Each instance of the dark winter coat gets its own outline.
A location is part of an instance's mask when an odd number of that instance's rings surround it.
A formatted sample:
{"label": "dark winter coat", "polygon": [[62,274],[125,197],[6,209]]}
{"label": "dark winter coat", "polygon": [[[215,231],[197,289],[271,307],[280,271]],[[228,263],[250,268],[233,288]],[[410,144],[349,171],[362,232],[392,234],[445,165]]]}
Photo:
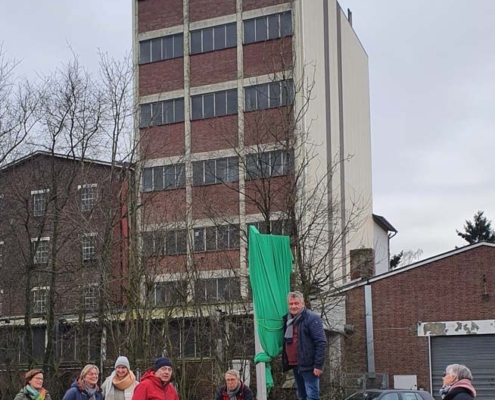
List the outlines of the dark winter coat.
{"label": "dark winter coat", "polygon": [[[250,388],[242,382],[241,383],[241,388],[237,396],[237,400],[253,400],[253,394]],[[230,398],[227,392],[227,388],[228,387],[224,386],[218,389],[215,400],[230,400]]]}
{"label": "dark winter coat", "polygon": [[144,373],[138,385],[135,387],[133,395],[132,400],[179,400],[175,387],[171,383],[164,384],[160,378],[156,377],[153,370],[149,370]]}
{"label": "dark winter coat", "polygon": [[[81,387],[80,386],[77,380],[75,381],[74,381],[70,388],[65,394],[62,400],[88,400],[89,396],[85,390]],[[95,394],[95,400],[102,400],[102,394],[100,390],[98,390]]]}
{"label": "dark winter coat", "polygon": [[[297,349],[298,365],[299,371],[311,371],[316,368],[322,370],[324,365],[327,342],[322,320],[319,315],[305,308],[301,311],[302,315],[297,326],[298,332],[298,344]],[[284,373],[294,367],[289,365],[287,355],[285,350],[286,346],[286,339],[284,339],[284,343],[282,355],[282,364]],[[284,318],[284,334],[287,326],[287,314]]]}
{"label": "dark winter coat", "polygon": [[457,387],[459,388],[453,388],[447,393],[443,399],[444,400],[474,400],[472,393],[469,389],[461,387]]}

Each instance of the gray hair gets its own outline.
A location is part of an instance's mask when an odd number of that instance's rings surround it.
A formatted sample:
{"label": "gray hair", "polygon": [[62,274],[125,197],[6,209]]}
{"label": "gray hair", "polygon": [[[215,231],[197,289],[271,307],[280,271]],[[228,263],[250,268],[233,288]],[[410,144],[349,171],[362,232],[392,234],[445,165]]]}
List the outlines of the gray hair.
{"label": "gray hair", "polygon": [[99,375],[99,368],[95,365],[91,364],[87,364],[82,370],[80,374],[80,379],[84,379],[84,378],[92,369],[96,369],[96,370]]}
{"label": "gray hair", "polygon": [[289,292],[287,296],[288,300],[290,298],[296,298],[300,299],[304,304],[304,295],[299,291],[291,291],[293,292]]}
{"label": "gray hair", "polygon": [[225,375],[231,375],[235,377],[236,379],[240,380],[240,375],[239,371],[234,369],[231,369],[227,371],[226,370]]}
{"label": "gray hair", "polygon": [[455,377],[457,379],[455,380],[467,379],[471,381],[472,381],[473,377],[471,371],[465,365],[457,364],[450,364],[452,365],[448,365],[446,369],[446,373],[451,375]]}

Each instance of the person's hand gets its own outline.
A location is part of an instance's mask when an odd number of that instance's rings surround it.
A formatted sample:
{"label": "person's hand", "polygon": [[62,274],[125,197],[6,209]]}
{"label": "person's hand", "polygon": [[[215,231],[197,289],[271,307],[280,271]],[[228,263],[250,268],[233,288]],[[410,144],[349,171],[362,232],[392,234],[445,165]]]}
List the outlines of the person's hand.
{"label": "person's hand", "polygon": [[322,370],[315,368],[314,369],[313,373],[316,377],[320,377],[321,373],[322,375]]}

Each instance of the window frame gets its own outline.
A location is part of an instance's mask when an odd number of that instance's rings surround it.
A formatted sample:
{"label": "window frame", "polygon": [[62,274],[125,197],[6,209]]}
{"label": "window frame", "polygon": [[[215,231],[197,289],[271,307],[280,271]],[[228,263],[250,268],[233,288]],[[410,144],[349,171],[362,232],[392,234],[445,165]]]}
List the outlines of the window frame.
{"label": "window frame", "polygon": [[[33,264],[37,265],[40,264],[48,264],[49,256],[49,247],[50,237],[40,237],[38,238],[31,238],[31,242],[33,246]],[[42,242],[44,244],[41,246]]]}
{"label": "window frame", "polygon": [[[140,106],[139,123],[139,128],[142,129],[159,126],[168,125],[184,122],[185,118],[184,101],[184,97],[178,97],[180,98],[169,99],[161,101],[141,104]],[[166,112],[167,107],[172,107],[172,115],[171,119],[167,119],[170,114]]]}
{"label": "window frame", "polygon": [[[199,186],[236,182],[239,180],[239,160],[237,156],[226,157],[196,161],[192,161],[193,177],[193,186]],[[208,182],[207,179],[209,171],[207,166],[212,163],[214,166],[213,176],[214,180],[213,182]],[[226,163],[225,172],[222,174],[219,173],[219,165],[225,162]]]}
{"label": "window frame", "polygon": [[245,99],[244,111],[249,112],[294,105],[294,84],[292,79],[288,79],[286,80],[274,81],[266,83],[244,87],[244,101]]}
{"label": "window frame", "polygon": [[[276,150],[272,151],[255,153],[250,153],[246,155],[245,170],[245,179],[250,180],[280,176],[284,176],[294,172],[294,155],[293,150],[288,152],[284,150]],[[274,167],[278,166],[273,162],[280,159],[280,165],[281,171],[277,171]],[[264,160],[268,158],[268,162]]]}
{"label": "window frame", "polygon": [[80,206],[81,212],[88,212],[93,210],[98,198],[98,185],[95,183],[91,184],[87,184],[79,185],[78,187],[80,198]]}
{"label": "window frame", "polygon": [[[178,163],[176,164],[172,164],[143,168],[142,181],[141,180],[142,192],[151,192],[169,190],[180,189],[185,187],[185,163]],[[173,176],[174,184],[167,186],[167,171],[169,174],[172,168],[174,169]],[[161,174],[162,187],[158,188],[156,183],[160,181],[160,175],[154,176],[157,174]]]}
{"label": "window frame", "polygon": [[[193,229],[193,235],[194,239],[193,248],[193,252],[207,252],[212,251],[235,250],[240,248],[240,224],[221,224],[223,225],[214,226],[198,227]],[[220,241],[223,237],[220,237],[221,233],[225,228],[227,232],[226,245],[222,245]]]}
{"label": "window frame", "polygon": [[[191,105],[191,121],[201,120],[211,118],[238,114],[238,97],[237,88],[195,95],[191,96],[190,107]],[[217,110],[217,105],[220,101],[217,101],[217,96],[225,96],[225,110]],[[211,104],[207,104],[205,100],[211,98]],[[235,107],[231,103],[235,98]],[[211,113],[205,112],[211,109]]]}
{"label": "window frame", "polygon": [[46,215],[48,206],[48,197],[51,189],[42,189],[38,190],[31,191],[31,195],[33,203],[33,217],[42,217]]}
{"label": "window frame", "polygon": [[96,243],[97,233],[93,232],[88,233],[83,233],[81,236],[81,256],[83,262],[90,262],[96,260]]}
{"label": "window frame", "polygon": [[[150,39],[139,41],[139,65],[143,65],[182,57],[184,56],[184,32],[180,32],[170,35],[168,35]],[[167,55],[167,49],[166,44],[170,39],[172,43],[172,55]],[[148,55],[145,61],[143,61],[143,54],[146,50]],[[154,51],[158,50],[159,47],[160,55],[156,57],[154,55]],[[147,45],[149,49],[145,49]]]}
{"label": "window frame", "polygon": [[[237,47],[237,35],[236,22],[228,23],[190,31],[190,55],[195,55],[232,48]],[[205,51],[205,31],[212,31],[211,43],[212,41],[211,49],[208,47]],[[229,39],[229,30],[233,25],[234,27],[235,38],[233,42]],[[223,31],[223,44],[221,43],[217,44],[217,36],[219,36],[221,31]],[[195,48],[196,43],[195,43],[198,39],[193,40],[193,34],[198,38],[199,34],[199,49]]]}
{"label": "window frame", "polygon": [[[267,15],[243,20],[243,44],[245,45],[283,38],[284,37],[288,37],[293,35],[292,14],[290,10],[284,12]],[[276,30],[271,26],[274,22],[277,25]],[[286,23],[290,21],[290,25]]]}
{"label": "window frame", "polygon": [[47,297],[50,289],[49,285],[44,287],[35,287],[30,290],[33,294],[32,302],[33,310],[33,314],[44,314],[47,309]]}

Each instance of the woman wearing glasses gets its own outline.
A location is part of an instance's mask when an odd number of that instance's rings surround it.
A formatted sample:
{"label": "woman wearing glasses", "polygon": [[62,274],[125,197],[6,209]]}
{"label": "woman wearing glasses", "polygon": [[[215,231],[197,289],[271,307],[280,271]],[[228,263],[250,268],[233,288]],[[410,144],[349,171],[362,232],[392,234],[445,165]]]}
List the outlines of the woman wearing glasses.
{"label": "woman wearing glasses", "polygon": [[14,400],[52,400],[49,394],[43,387],[44,378],[42,369],[30,369],[25,375],[24,383],[25,385],[16,396]]}
{"label": "woman wearing glasses", "polygon": [[102,400],[102,395],[100,389],[97,384],[99,376],[99,370],[97,366],[91,364],[87,364],[82,370],[80,374],[78,379],[72,384],[70,388],[65,394],[62,400]]}
{"label": "woman wearing glasses", "polygon": [[452,364],[447,367],[443,377],[443,387],[439,390],[443,400],[473,400],[476,396],[476,391],[472,383],[472,379],[473,379],[471,371],[466,366],[459,364]]}

